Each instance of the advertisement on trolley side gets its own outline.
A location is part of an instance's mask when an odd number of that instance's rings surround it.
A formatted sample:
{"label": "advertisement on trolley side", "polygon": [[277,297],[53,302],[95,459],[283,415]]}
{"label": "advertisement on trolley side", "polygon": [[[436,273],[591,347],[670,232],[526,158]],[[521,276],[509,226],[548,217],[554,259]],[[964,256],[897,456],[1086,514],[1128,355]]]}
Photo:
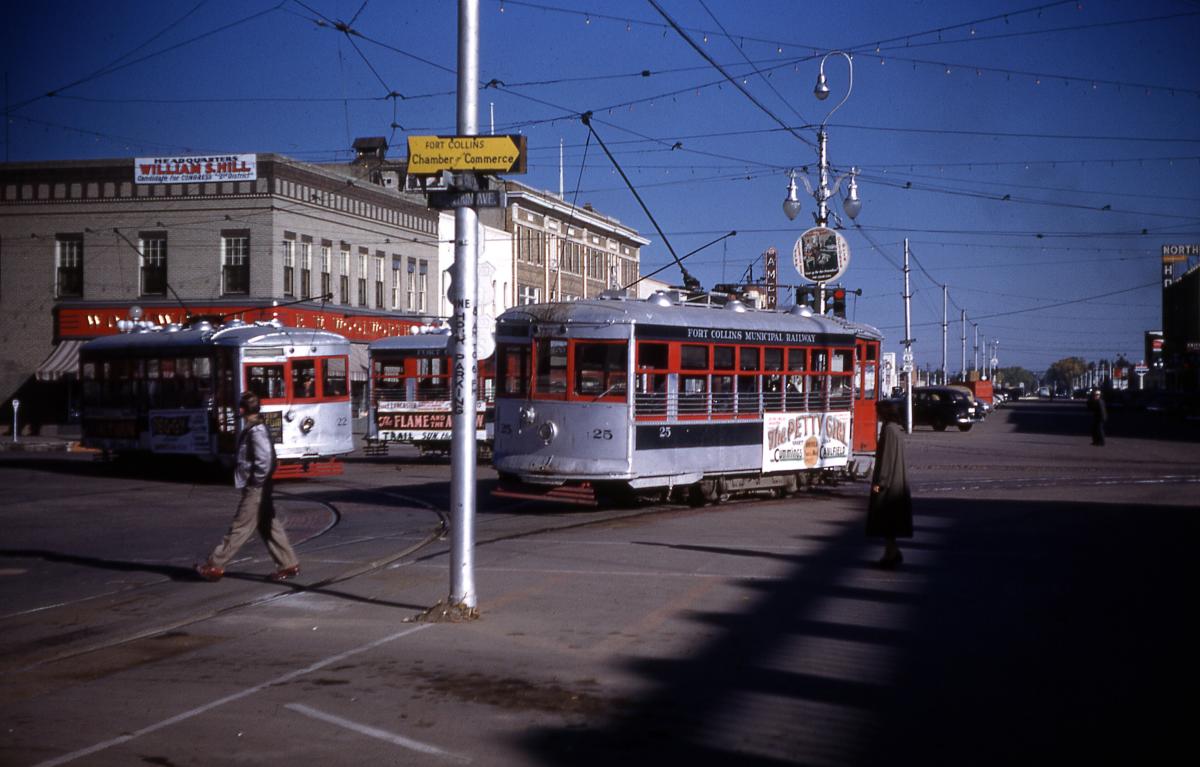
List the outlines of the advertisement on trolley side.
{"label": "advertisement on trolley side", "polygon": [[[388,442],[450,441],[452,437],[452,421],[450,401],[392,401],[382,400],[378,403],[376,416],[377,440]],[[487,429],[492,425],[485,423],[485,403],[480,401],[477,405],[476,424],[476,439],[481,440],[491,439]]]}
{"label": "advertisement on trolley side", "polygon": [[764,413],[763,462],[762,471],[767,472],[842,467],[847,465],[850,453],[851,416],[848,411],[819,413]]}
{"label": "advertisement on trolley side", "polygon": [[204,409],[189,409],[187,410],[151,410],[148,417],[151,450],[157,453],[172,454],[192,454],[207,455],[212,451],[208,423],[208,412]]}

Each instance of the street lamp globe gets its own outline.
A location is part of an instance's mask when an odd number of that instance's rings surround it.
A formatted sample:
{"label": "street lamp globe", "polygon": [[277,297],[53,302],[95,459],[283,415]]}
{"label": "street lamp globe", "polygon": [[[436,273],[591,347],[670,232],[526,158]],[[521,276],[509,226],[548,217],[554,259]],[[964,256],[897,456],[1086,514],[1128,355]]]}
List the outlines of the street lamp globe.
{"label": "street lamp globe", "polygon": [[855,172],[852,168],[847,195],[843,202],[843,208],[845,213],[851,220],[855,219],[861,210],[862,204],[858,196],[858,191],[855,176]]}
{"label": "street lamp globe", "polygon": [[827,99],[830,93],[826,77],[823,72],[823,61],[822,64],[822,69],[819,73],[817,82],[814,88],[814,94],[819,100],[823,100]]}
{"label": "street lamp globe", "polygon": [[790,175],[787,197],[783,203],[783,209],[789,220],[794,220],[803,206],[799,197],[795,179],[795,172],[793,171]]}

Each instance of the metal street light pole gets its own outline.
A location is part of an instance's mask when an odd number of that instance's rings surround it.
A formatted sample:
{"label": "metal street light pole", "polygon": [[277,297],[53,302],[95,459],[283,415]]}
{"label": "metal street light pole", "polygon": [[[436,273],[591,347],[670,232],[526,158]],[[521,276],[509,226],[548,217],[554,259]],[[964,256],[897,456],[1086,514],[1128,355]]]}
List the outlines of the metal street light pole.
{"label": "metal street light pole", "polygon": [[[451,484],[450,492],[451,534],[449,607],[460,606],[474,612],[477,606],[474,567],[476,476],[477,316],[478,214],[472,207],[460,207],[455,210],[455,258],[452,275],[452,352],[453,358],[452,401]],[[478,134],[479,10],[479,0],[459,0],[458,38],[457,135],[470,136]]]}

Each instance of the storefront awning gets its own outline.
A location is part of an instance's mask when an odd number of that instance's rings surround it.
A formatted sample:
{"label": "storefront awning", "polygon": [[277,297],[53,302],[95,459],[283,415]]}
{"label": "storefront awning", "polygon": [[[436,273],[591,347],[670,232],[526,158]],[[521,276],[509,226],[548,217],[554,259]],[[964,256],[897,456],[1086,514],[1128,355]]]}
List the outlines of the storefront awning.
{"label": "storefront awning", "polygon": [[365,343],[351,343],[351,350],[349,358],[350,377],[352,381],[366,381],[369,377],[369,364],[368,345]]}
{"label": "storefront awning", "polygon": [[78,376],[79,350],[85,341],[68,339],[62,341],[38,367],[36,371],[36,379],[44,381],[58,380],[65,375]]}

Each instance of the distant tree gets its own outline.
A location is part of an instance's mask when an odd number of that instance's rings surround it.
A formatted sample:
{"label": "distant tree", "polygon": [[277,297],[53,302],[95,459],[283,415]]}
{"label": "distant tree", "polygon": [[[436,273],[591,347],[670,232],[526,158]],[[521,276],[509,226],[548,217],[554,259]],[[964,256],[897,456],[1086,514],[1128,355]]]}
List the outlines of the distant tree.
{"label": "distant tree", "polygon": [[1077,377],[1082,375],[1088,368],[1088,363],[1080,357],[1067,357],[1059,360],[1050,365],[1045,375],[1045,382],[1057,388],[1068,389],[1072,386],[1072,381]]}
{"label": "distant tree", "polygon": [[1038,377],[1033,372],[1018,366],[997,368],[994,373],[994,381],[997,385],[1007,387],[1021,387],[1027,392],[1036,390],[1038,383]]}

